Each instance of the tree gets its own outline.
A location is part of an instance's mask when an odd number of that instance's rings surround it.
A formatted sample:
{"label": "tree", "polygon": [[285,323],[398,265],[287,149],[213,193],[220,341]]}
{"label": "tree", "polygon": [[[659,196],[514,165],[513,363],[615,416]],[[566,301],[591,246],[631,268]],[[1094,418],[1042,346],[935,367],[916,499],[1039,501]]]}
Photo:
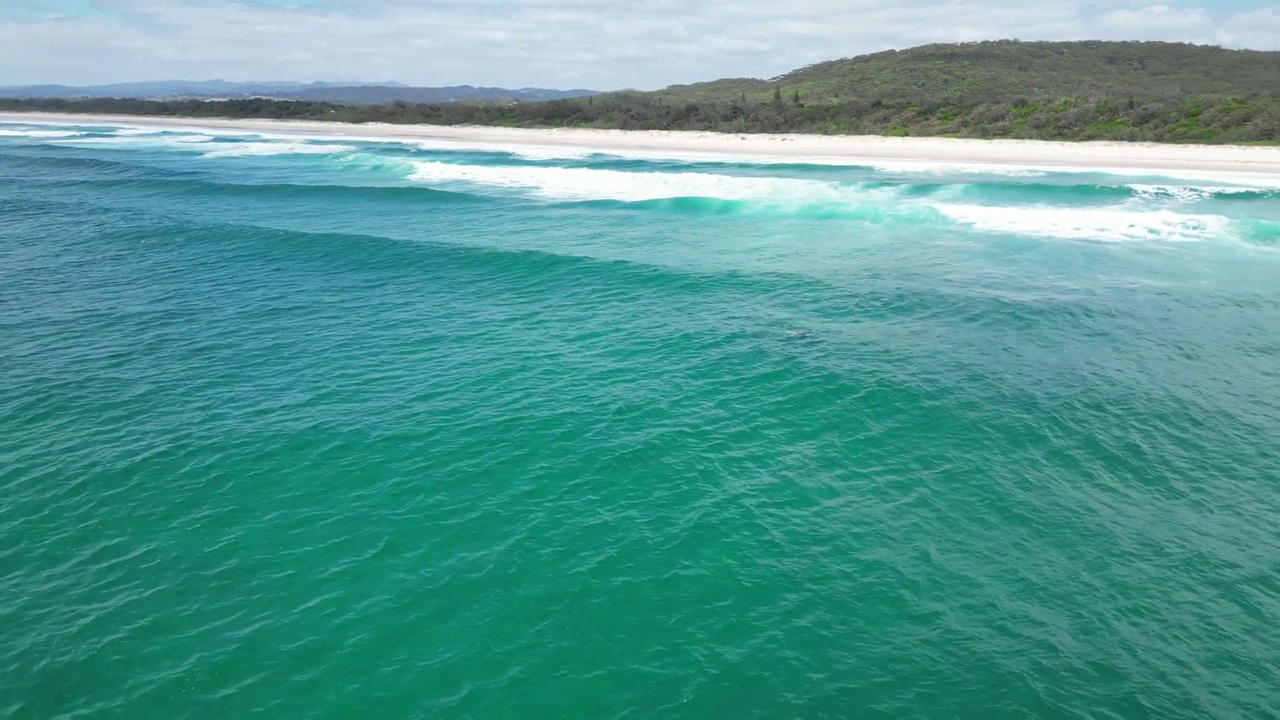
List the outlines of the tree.
{"label": "tree", "polygon": [[780,86],[775,85],[774,90],[774,104],[780,104],[782,101],[781,91]]}

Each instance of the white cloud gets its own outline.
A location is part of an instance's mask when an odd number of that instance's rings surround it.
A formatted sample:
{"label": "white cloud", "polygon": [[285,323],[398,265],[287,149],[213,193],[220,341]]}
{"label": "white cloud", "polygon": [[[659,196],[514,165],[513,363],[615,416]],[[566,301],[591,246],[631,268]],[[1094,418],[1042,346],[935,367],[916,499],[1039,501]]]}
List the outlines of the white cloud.
{"label": "white cloud", "polygon": [[1180,9],[1162,5],[1154,5],[1135,9],[1120,9],[1103,14],[1097,23],[1108,35],[1136,39],[1178,39],[1196,42],[1213,42],[1215,33],[1215,22],[1206,10],[1200,8]]}
{"label": "white cloud", "polygon": [[1227,19],[1217,30],[1215,42],[1232,47],[1276,47],[1280,41],[1280,10],[1272,7],[1261,10],[1239,14]]}
{"label": "white cloud", "polygon": [[1280,47],[1280,16],[1274,8],[1220,17],[1207,10],[1119,0],[1042,0],[1029,4],[994,0],[787,0],[707,0],[695,4],[668,0],[509,0],[505,2],[450,0],[322,0],[290,7],[220,0],[99,0],[91,17],[0,16],[0,84],[48,82],[87,83],[166,78],[389,80],[432,85],[467,83],[520,86],[650,87],[727,76],[772,76],[815,61],[926,43],[1000,38],[1041,39],[1121,38],[1183,40],[1270,49]]}

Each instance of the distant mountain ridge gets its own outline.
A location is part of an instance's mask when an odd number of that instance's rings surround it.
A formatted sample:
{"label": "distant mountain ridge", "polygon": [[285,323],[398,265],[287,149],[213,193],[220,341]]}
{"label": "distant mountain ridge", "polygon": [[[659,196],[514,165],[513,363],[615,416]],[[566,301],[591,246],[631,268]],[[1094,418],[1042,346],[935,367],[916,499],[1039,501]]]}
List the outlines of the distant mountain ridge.
{"label": "distant mountain ridge", "polygon": [[90,86],[42,85],[0,87],[0,97],[44,99],[129,98],[159,100],[182,98],[237,98],[254,97],[322,101],[350,104],[385,104],[399,101],[415,103],[432,103],[466,101],[530,101],[564,99],[597,94],[594,90],[527,88],[513,89],[464,85],[445,87],[416,87],[398,83],[317,82],[309,83],[282,81],[240,82],[212,81],[161,81],[122,83]]}

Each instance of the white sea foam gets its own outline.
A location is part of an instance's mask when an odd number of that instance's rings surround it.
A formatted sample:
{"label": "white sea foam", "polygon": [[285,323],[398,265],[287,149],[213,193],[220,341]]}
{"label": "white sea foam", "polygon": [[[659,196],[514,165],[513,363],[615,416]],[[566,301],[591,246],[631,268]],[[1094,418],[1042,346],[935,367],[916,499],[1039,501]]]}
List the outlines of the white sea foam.
{"label": "white sea foam", "polygon": [[1046,178],[1056,175],[1070,176],[1091,175],[1113,176],[1118,182],[1144,180],[1144,187],[1204,187],[1215,192],[1255,192],[1260,189],[1280,189],[1280,177],[1251,172],[1156,169],[1121,167],[1055,165],[1051,163],[1011,164],[943,161],[866,159],[850,157],[735,155],[689,151],[647,150],[628,148],[591,149],[584,147],[519,145],[508,143],[483,143],[442,139],[413,143],[423,150],[503,152],[534,160],[575,159],[598,155],[622,159],[669,162],[695,162],[701,164],[797,164],[871,169],[881,173],[931,176],[951,181],[960,176],[987,176],[1003,178]]}
{"label": "white sea foam", "polygon": [[703,173],[632,172],[576,168],[486,166],[414,161],[412,180],[435,186],[458,184],[519,191],[541,198],[558,201],[611,200],[629,202],[688,197],[754,202],[795,207],[840,204],[852,209],[876,204],[892,211],[925,211],[929,208],[948,221],[983,231],[1042,237],[1120,242],[1129,241],[1197,241],[1219,236],[1227,232],[1232,221],[1219,215],[1178,213],[1168,209],[1143,210],[1129,206],[1083,208],[990,206],[931,202],[926,199],[904,198],[893,189],[788,178],[748,177]]}
{"label": "white sea foam", "polygon": [[247,142],[231,144],[204,153],[203,157],[211,158],[251,156],[263,156],[313,154],[324,155],[355,151],[355,147],[347,145],[318,144],[279,142]]}
{"label": "white sea foam", "polygon": [[68,138],[78,136],[81,132],[71,131],[38,130],[18,129],[0,129],[0,137],[52,138]]}
{"label": "white sea foam", "polygon": [[1150,184],[1132,184],[1127,186],[1134,194],[1136,198],[1144,200],[1174,200],[1180,202],[1194,202],[1208,199],[1221,195],[1252,193],[1259,192],[1259,188],[1253,187],[1225,186],[1197,186]]}
{"label": "white sea foam", "polygon": [[78,137],[62,138],[55,140],[56,144],[113,148],[119,147],[132,148],[183,148],[194,143],[203,143],[215,140],[212,136],[200,134],[186,135],[177,135],[138,134],[134,135],[115,135],[104,137]]}
{"label": "white sea foam", "polygon": [[538,161],[553,160],[569,160],[584,159],[596,154],[592,149],[584,148],[537,146],[521,146],[508,148],[508,152],[525,159]]}
{"label": "white sea foam", "polygon": [[122,127],[114,129],[113,134],[117,136],[125,137],[138,136],[155,135],[165,131],[157,128],[137,127]]}
{"label": "white sea foam", "polygon": [[1169,188],[1183,186],[1202,186],[1225,192],[1231,188],[1239,192],[1251,192],[1260,189],[1280,189],[1280,177],[1261,173],[1187,169],[1162,169],[1118,166],[1056,165],[1048,162],[1023,165],[1013,165],[985,163],[910,161],[885,161],[875,160],[864,164],[878,171],[905,174],[924,174],[944,177],[964,174],[1012,177],[1046,177],[1050,175],[1101,175],[1127,179],[1143,179],[1151,182],[1136,186]]}
{"label": "white sea foam", "polygon": [[586,158],[599,153],[591,148],[550,145],[525,145],[505,143],[492,143],[443,140],[418,140],[407,144],[429,152],[475,152],[513,155],[524,159],[537,161],[558,160],[574,160]]}
{"label": "white sea foam", "polygon": [[1160,185],[1132,184],[1127,186],[1134,194],[1136,198],[1143,200],[1172,200],[1180,202],[1193,202],[1211,198],[1214,193],[1212,189],[1187,186],[1171,185]]}
{"label": "white sea foam", "polygon": [[1050,169],[1001,164],[967,163],[923,161],[907,161],[873,160],[867,162],[867,166],[882,172],[910,174],[916,173],[934,175],[976,174],[1012,177],[1045,177],[1050,173]]}
{"label": "white sea foam", "polygon": [[789,178],[746,177],[705,173],[632,172],[578,168],[467,165],[438,162],[415,162],[411,180],[434,185],[462,184],[524,191],[545,199],[568,201],[609,200],[628,202],[688,197],[793,204],[852,203],[895,194],[891,188],[870,189],[859,186]]}
{"label": "white sea foam", "polygon": [[1167,210],[1144,211],[1110,208],[998,207],[991,206],[940,204],[933,207],[948,219],[980,230],[1033,236],[1118,242],[1133,241],[1195,241],[1220,236],[1228,230],[1231,221],[1224,216],[1183,214]]}

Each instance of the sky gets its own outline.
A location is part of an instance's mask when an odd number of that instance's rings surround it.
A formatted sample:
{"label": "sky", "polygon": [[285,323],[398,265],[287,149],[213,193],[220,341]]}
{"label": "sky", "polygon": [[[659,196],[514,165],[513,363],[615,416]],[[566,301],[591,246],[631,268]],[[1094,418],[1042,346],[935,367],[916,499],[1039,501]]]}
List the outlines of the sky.
{"label": "sky", "polygon": [[392,81],[431,86],[459,84],[600,89],[651,88],[723,77],[772,77],[813,62],[929,43],[1011,38],[1026,40],[1121,39],[1188,41],[1237,48],[1280,49],[1280,0],[939,0],[407,0],[0,0],[0,85],[51,83],[84,84],[168,79]]}

